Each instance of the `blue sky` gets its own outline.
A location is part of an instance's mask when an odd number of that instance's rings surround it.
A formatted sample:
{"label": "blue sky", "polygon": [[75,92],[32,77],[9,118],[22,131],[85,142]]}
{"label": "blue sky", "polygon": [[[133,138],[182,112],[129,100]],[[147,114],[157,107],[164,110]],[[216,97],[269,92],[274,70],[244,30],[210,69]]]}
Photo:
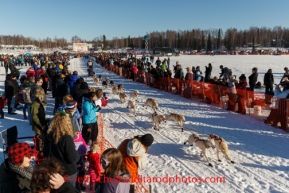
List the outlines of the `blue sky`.
{"label": "blue sky", "polygon": [[168,29],[175,30],[184,30],[198,28],[202,29],[219,28],[226,29],[232,27],[239,29],[247,29],[251,26],[260,27],[272,27],[276,26],[289,27],[289,0],[197,0],[133,0],[62,0],[1,0],[0,5],[0,35],[10,35],[19,34],[37,39],[41,38],[52,37],[65,38],[70,41],[72,36],[77,35],[82,38],[87,40],[91,40],[104,34],[109,39],[116,37],[126,37],[129,35],[132,37],[142,36],[149,32],[156,31],[164,31]]}

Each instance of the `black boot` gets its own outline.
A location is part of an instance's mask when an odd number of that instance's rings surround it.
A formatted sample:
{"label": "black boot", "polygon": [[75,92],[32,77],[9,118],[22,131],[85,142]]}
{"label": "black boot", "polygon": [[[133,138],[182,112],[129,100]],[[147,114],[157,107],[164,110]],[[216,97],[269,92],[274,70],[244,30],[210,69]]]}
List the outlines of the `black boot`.
{"label": "black boot", "polygon": [[4,113],[1,113],[1,114],[0,118],[3,119],[4,119]]}

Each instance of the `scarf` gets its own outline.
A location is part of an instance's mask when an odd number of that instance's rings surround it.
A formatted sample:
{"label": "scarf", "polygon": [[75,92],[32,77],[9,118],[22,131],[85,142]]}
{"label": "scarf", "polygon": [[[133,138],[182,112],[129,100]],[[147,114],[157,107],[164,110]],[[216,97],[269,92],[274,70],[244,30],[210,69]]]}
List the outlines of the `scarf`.
{"label": "scarf", "polygon": [[9,168],[14,172],[22,176],[23,177],[27,178],[27,179],[31,180],[33,171],[33,168],[30,164],[30,166],[26,168],[22,168],[14,164],[9,161],[8,162]]}

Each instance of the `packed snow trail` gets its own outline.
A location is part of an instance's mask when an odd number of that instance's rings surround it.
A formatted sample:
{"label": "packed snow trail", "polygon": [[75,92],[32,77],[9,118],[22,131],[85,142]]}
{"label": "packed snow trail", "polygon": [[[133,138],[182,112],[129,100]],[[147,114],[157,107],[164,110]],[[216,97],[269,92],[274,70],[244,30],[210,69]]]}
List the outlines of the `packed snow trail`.
{"label": "packed snow trail", "polygon": [[[137,102],[137,118],[126,108],[126,104],[119,103],[118,95],[111,95],[111,87],[103,91],[109,95],[109,103],[107,107],[103,109],[105,126],[105,136],[116,148],[123,139],[146,133],[152,133],[155,139],[155,143],[149,148],[149,159],[148,167],[139,173],[152,177],[155,176],[164,177],[167,173],[170,177],[176,174],[180,176],[193,176],[205,178],[213,176],[217,177],[224,176],[226,179],[226,183],[175,183],[170,185],[159,183],[152,184],[154,192],[183,192],[187,191],[208,192],[288,192],[288,175],[286,171],[289,161],[286,148],[282,143],[288,144],[288,135],[284,132],[261,123],[255,120],[250,117],[230,112],[202,103],[189,100],[161,91],[146,86],[118,76],[97,65],[95,71],[97,75],[101,74],[103,78],[108,77],[117,84],[123,84],[127,94],[135,90],[140,90],[139,104]],[[217,162],[215,153],[209,154],[208,156],[215,168],[208,167],[206,161],[199,156],[200,150],[195,147],[183,146],[183,143],[191,133],[196,131],[200,134],[205,133],[213,133],[225,138],[229,145],[231,157],[237,163],[233,165],[229,163],[221,155],[222,163]],[[142,107],[143,103],[149,97],[158,99],[160,111],[166,115],[172,112],[182,113],[186,115],[185,132],[181,133],[179,128],[175,122],[169,121],[160,127],[160,131],[156,131],[152,129],[152,123],[148,119],[150,108],[146,110]],[[86,75],[86,60],[80,59],[75,59],[75,62],[84,66],[74,68],[82,75]],[[85,79],[92,86],[96,86],[90,77]],[[98,87],[102,89],[101,82]],[[71,64],[71,70],[74,70]],[[270,160],[269,164],[265,163]],[[206,137],[206,135],[200,135]]]}

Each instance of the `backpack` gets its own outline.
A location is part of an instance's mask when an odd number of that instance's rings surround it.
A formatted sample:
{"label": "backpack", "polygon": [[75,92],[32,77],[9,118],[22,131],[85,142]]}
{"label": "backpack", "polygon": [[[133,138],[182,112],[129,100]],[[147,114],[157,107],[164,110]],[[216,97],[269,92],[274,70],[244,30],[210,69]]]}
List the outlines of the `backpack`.
{"label": "backpack", "polygon": [[22,93],[23,97],[23,101],[26,103],[32,103],[31,96],[30,98],[31,94],[30,96],[31,91],[31,87],[27,87],[23,89]]}

